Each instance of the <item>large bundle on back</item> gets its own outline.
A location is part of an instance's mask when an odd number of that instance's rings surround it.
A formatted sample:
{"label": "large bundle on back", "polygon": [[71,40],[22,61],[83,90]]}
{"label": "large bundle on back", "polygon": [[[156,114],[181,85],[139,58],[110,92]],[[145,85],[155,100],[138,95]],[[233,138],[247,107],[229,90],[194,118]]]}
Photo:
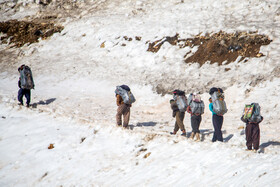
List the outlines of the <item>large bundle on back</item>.
{"label": "large bundle on back", "polygon": [[123,100],[124,103],[127,104],[131,104],[135,102],[136,100],[134,96],[130,90],[130,88],[126,85],[120,85],[122,86],[117,86],[115,92],[117,94],[121,96]]}
{"label": "large bundle on back", "polygon": [[201,98],[199,94],[193,94],[191,93],[188,98],[188,105],[190,106],[192,113],[197,114],[202,114],[204,113],[204,109],[205,107],[204,103],[201,99]]}
{"label": "large bundle on back", "polygon": [[187,109],[187,100],[185,96],[185,92],[180,90],[175,90],[173,91],[174,95],[173,97],[177,105],[180,112],[185,112]]}
{"label": "large bundle on back", "polygon": [[32,75],[32,71],[31,70],[28,66],[24,65],[23,65],[21,69],[19,69],[20,74],[20,78],[21,88],[26,89],[34,89],[34,83]]}
{"label": "large bundle on back", "polygon": [[252,103],[249,105],[245,105],[244,111],[243,114],[243,119],[248,119],[249,122],[257,123],[261,122],[262,118],[260,112],[260,107],[258,103]]}
{"label": "large bundle on back", "polygon": [[228,111],[226,105],[224,98],[224,94],[222,89],[221,88],[217,88],[213,87],[214,88],[211,88],[209,93],[211,96],[212,101],[213,105],[213,110],[216,114],[221,115],[223,115]]}

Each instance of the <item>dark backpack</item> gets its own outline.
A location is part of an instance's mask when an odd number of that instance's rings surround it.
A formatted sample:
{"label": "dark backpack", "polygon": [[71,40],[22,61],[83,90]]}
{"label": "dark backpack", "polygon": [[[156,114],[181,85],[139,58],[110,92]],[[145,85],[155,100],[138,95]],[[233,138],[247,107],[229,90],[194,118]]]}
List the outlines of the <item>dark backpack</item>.
{"label": "dark backpack", "polygon": [[123,85],[119,86],[127,91],[131,91],[130,90],[129,86],[125,85]]}
{"label": "dark backpack", "polygon": [[21,88],[26,89],[34,89],[34,83],[31,69],[27,66],[25,65],[20,69],[19,70],[20,74],[20,78]]}
{"label": "dark backpack", "polygon": [[173,93],[174,95],[185,96],[185,92],[181,90],[176,89],[176,90],[173,91]]}

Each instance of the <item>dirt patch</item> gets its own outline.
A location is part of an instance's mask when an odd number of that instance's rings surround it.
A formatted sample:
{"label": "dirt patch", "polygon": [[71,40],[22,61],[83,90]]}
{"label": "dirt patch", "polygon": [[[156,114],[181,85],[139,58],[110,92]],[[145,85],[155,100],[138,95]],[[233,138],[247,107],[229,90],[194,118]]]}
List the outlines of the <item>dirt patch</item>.
{"label": "dirt patch", "polygon": [[166,42],[170,43],[172,45],[176,45],[182,48],[187,47],[192,47],[199,46],[196,52],[190,56],[191,51],[185,55],[185,63],[193,63],[197,62],[201,65],[208,61],[212,64],[217,62],[220,66],[224,62],[228,63],[233,62],[240,56],[242,57],[240,61],[241,61],[247,57],[259,57],[264,56],[260,51],[260,46],[269,44],[273,41],[267,36],[254,33],[242,32],[230,33],[226,33],[221,31],[212,35],[206,34],[205,36],[197,35],[193,38],[181,39],[178,34],[172,37],[164,37],[163,39],[155,41],[150,43],[147,51],[154,52],[154,53],[158,52],[162,45]]}
{"label": "dirt patch", "polygon": [[64,28],[63,26],[55,26],[55,24],[47,20],[22,21],[16,20],[11,20],[4,22],[0,22],[0,32],[5,34],[0,38],[2,43],[9,44],[14,44],[10,47],[20,47],[24,45],[25,44],[29,44],[33,43],[38,42],[39,38],[45,39],[51,36],[55,33],[57,32],[61,32]]}

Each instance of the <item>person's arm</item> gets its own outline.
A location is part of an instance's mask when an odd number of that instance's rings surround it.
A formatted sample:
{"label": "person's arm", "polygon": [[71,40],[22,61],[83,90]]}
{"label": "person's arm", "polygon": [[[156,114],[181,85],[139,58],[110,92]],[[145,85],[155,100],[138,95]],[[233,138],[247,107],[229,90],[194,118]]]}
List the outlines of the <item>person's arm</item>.
{"label": "person's arm", "polygon": [[245,123],[248,123],[248,119],[244,119],[244,115],[242,115],[241,120],[242,121]]}
{"label": "person's arm", "polygon": [[191,114],[192,116],[192,112],[190,106],[187,107],[187,112]]}
{"label": "person's arm", "polygon": [[209,110],[213,113],[214,113],[213,108],[213,104],[211,102],[209,105]]}
{"label": "person's arm", "polygon": [[261,121],[259,122],[260,124],[263,120],[263,116],[261,116]]}
{"label": "person's arm", "polygon": [[19,77],[18,86],[20,89],[21,87],[21,79]]}
{"label": "person's arm", "polygon": [[120,106],[122,102],[122,99],[120,95],[116,95],[116,102],[117,106]]}

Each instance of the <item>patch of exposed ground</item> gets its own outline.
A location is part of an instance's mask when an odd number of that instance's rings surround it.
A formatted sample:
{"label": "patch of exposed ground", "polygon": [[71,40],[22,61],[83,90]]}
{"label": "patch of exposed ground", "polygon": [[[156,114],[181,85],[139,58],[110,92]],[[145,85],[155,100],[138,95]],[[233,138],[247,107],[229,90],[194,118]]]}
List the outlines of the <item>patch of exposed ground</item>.
{"label": "patch of exposed ground", "polygon": [[57,32],[61,32],[64,28],[63,26],[57,26],[52,22],[47,19],[46,20],[42,19],[38,20],[27,21],[11,20],[3,22],[0,22],[0,33],[3,33],[3,36],[0,37],[2,43],[7,44],[12,44],[11,47],[20,47],[26,44],[31,44],[39,41],[39,38],[45,39],[51,36],[55,33]]}
{"label": "patch of exposed ground", "polygon": [[228,63],[233,62],[240,56],[242,57],[240,61],[247,57],[251,58],[264,56],[260,51],[260,46],[269,44],[273,41],[267,36],[254,33],[242,32],[230,33],[226,33],[222,31],[210,35],[208,34],[204,36],[197,35],[193,38],[181,39],[178,34],[172,37],[164,37],[163,39],[159,40],[149,43],[148,51],[155,53],[159,51],[162,45],[166,42],[170,43],[172,45],[176,45],[182,48],[187,47],[192,47],[199,46],[196,52],[189,57],[190,52],[185,55],[185,63],[198,63],[201,65],[208,61],[212,64],[217,62],[220,66],[224,62]]}

